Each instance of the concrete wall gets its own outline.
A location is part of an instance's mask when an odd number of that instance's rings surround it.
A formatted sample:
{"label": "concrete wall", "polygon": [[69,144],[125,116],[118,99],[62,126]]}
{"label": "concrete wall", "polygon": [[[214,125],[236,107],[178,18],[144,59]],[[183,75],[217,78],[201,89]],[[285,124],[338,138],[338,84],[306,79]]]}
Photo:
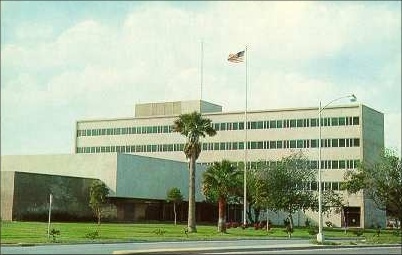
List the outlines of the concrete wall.
{"label": "concrete wall", "polygon": [[1,219],[4,220],[12,220],[13,196],[14,198],[14,182],[15,172],[9,171],[2,171],[1,174]]}
{"label": "concrete wall", "polygon": [[[116,196],[121,197],[145,199],[155,199],[166,200],[168,189],[175,187],[179,188],[184,197],[184,200],[188,200],[188,191],[189,175],[188,164],[184,162],[174,161],[148,157],[144,157],[135,155],[123,154],[118,154],[117,186]],[[201,176],[206,167],[197,164],[196,171],[196,201],[203,201],[204,197],[201,193]]]}

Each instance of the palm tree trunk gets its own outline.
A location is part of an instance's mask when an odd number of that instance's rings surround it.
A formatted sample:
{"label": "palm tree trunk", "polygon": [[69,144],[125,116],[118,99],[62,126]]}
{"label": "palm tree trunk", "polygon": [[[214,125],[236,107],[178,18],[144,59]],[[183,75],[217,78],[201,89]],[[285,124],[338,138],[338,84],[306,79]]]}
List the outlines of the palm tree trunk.
{"label": "palm tree trunk", "polygon": [[195,211],[195,172],[196,162],[195,155],[191,155],[189,165],[189,196],[188,217],[188,230],[190,233],[193,232],[197,232],[196,226]]}
{"label": "palm tree trunk", "polygon": [[220,197],[218,201],[219,218],[218,221],[218,232],[225,233],[226,233],[226,201],[224,197]]}

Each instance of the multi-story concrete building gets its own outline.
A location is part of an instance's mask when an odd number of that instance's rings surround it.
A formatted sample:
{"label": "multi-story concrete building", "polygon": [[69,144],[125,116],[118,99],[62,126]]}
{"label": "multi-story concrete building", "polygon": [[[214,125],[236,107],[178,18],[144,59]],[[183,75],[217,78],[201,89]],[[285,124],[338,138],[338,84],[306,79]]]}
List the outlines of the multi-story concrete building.
{"label": "multi-story concrete building", "polygon": [[[76,122],[75,154],[98,154],[121,153],[141,155],[173,160],[186,161],[183,150],[186,140],[182,135],[172,132],[172,124],[179,114],[195,111],[201,112],[205,118],[211,119],[217,132],[217,136],[202,138],[202,151],[198,163],[207,164],[225,159],[240,163],[247,161],[249,168],[261,160],[270,164],[293,152],[300,150],[306,155],[314,166],[318,167],[318,142],[319,138],[318,115],[319,107],[293,108],[242,112],[222,112],[221,106],[203,101],[192,101],[138,104],[135,109],[135,117],[112,119],[82,120]],[[375,160],[384,145],[384,119],[383,114],[362,104],[351,104],[326,107],[322,112],[321,162],[323,189],[332,189],[343,193],[348,206],[342,212],[324,217],[324,221],[329,220],[336,226],[371,226],[375,224],[385,225],[385,212],[377,210],[371,201],[361,193],[350,195],[340,189],[347,169],[356,169],[358,162]],[[305,217],[317,220],[317,213],[309,212]],[[247,114],[247,129],[245,129],[245,118]],[[316,189],[316,184],[312,183],[311,189]]]}

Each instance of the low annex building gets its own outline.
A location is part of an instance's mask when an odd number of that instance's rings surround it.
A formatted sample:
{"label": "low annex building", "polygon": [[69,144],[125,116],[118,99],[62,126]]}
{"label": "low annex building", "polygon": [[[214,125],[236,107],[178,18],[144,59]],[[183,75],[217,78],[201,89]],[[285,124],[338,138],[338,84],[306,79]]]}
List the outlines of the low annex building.
{"label": "low annex building", "polygon": [[[109,220],[124,221],[151,220],[173,220],[171,205],[166,202],[168,188],[176,187],[180,189],[186,201],[188,200],[188,172],[187,163],[183,162],[127,154],[116,153],[107,155],[93,154],[32,155],[28,156],[1,156],[1,216],[3,220],[40,219],[46,219],[50,192],[53,196],[53,211],[64,212],[65,217],[70,216],[70,219],[83,220],[93,217],[89,205],[89,188],[92,181],[98,179],[104,182],[110,190],[110,201],[113,206],[108,214]],[[203,213],[203,210],[210,210],[211,205],[202,203],[204,198],[200,191],[200,177],[206,166],[197,165],[196,182],[196,198],[199,221],[207,221],[215,215]],[[182,221],[187,218],[187,206],[182,206],[179,216]]]}

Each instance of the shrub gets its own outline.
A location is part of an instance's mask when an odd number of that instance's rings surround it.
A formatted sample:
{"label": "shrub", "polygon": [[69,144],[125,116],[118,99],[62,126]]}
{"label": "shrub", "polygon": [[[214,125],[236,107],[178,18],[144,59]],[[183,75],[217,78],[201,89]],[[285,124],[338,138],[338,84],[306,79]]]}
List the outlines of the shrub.
{"label": "shrub", "polygon": [[330,221],[326,221],[325,223],[327,227],[333,227],[333,223]]}
{"label": "shrub", "polygon": [[318,227],[314,226],[310,226],[307,231],[309,231],[307,232],[311,235],[315,235],[318,234],[319,230],[318,232]]}
{"label": "shrub", "polygon": [[99,237],[99,233],[96,229],[96,231],[93,231],[86,234],[85,237],[94,240],[92,239],[97,239],[95,238]]}
{"label": "shrub", "polygon": [[354,229],[353,228],[352,233],[359,237],[360,235],[361,237],[364,233],[364,230],[360,228],[356,228],[358,229]]}
{"label": "shrub", "polygon": [[160,235],[160,236],[165,234],[166,232],[166,230],[158,228],[154,230],[153,233],[157,234],[155,235]]}
{"label": "shrub", "polygon": [[55,229],[53,228],[49,233],[52,237],[52,242],[56,242],[56,236],[59,235],[60,235],[60,230]]}

